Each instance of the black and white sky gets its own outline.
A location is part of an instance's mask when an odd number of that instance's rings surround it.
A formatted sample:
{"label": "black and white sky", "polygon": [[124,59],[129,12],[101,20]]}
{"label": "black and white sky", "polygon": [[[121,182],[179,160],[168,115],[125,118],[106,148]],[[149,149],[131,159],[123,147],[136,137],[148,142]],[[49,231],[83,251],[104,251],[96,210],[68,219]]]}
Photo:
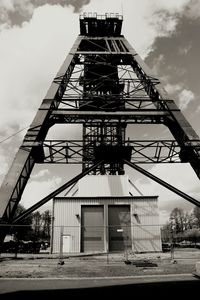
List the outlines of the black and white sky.
{"label": "black and white sky", "polygon": [[[200,136],[200,17],[200,0],[70,0],[0,0],[0,143],[0,183],[1,183],[23,139],[26,129],[11,138],[7,138],[24,128],[29,126],[56,73],[67,55],[79,32],[79,14],[83,12],[96,12],[100,14],[108,12],[122,13],[124,18],[122,31],[124,35],[161,81],[171,97],[181,109],[183,113],[196,132]],[[26,208],[33,204],[80,171],[77,167],[69,166],[59,167],[43,165],[35,168],[22,199],[22,203]],[[147,167],[151,172],[200,201],[200,185],[199,180],[189,165],[181,164],[173,165],[152,165]],[[181,207],[188,211],[192,210],[193,206],[173,193],[135,172],[127,170],[132,180],[145,195],[153,194],[159,196],[160,222],[164,223],[167,219],[171,210],[175,207]],[[144,137],[159,132],[165,137],[167,130],[162,128],[161,131],[147,127],[144,133]],[[70,129],[66,132],[68,140],[71,134],[80,134],[80,128]]]}

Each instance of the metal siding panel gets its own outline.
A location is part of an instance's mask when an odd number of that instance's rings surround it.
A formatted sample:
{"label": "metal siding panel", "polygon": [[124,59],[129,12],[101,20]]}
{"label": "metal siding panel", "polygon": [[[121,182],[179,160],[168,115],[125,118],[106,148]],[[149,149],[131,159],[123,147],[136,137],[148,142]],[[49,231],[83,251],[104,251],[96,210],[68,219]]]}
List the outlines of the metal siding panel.
{"label": "metal siding panel", "polygon": [[157,199],[142,199],[142,196],[141,199],[136,200],[133,206],[133,245],[136,252],[148,252],[161,251],[161,240],[160,233],[159,216],[158,212]]}
{"label": "metal siding panel", "polygon": [[71,252],[80,252],[80,224],[78,219],[75,214],[77,214],[81,215],[80,208],[80,202],[72,200],[67,200],[64,198],[62,199],[57,199],[53,201],[55,201],[54,208],[54,226],[53,245],[54,243],[53,251],[57,253],[60,251],[60,229],[62,225],[63,227],[63,234],[65,235],[69,234],[71,237]]}

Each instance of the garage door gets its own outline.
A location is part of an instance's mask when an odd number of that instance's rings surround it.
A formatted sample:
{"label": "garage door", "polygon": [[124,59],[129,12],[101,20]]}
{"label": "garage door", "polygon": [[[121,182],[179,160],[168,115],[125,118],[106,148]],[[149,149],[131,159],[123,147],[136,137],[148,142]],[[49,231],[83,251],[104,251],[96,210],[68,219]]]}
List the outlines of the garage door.
{"label": "garage door", "polygon": [[104,210],[103,206],[91,206],[87,205],[89,206],[82,206],[81,209],[81,252],[99,251],[103,251],[104,249]]}
{"label": "garage door", "polygon": [[113,205],[108,207],[108,214],[109,236],[109,251],[122,251],[131,247],[131,234],[130,209],[130,205]]}

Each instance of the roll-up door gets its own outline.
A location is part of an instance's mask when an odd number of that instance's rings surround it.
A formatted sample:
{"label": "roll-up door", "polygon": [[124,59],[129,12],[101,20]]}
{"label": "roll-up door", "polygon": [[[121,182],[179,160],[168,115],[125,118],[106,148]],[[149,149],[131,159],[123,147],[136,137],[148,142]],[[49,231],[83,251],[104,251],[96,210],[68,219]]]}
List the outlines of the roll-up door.
{"label": "roll-up door", "polygon": [[81,209],[81,250],[82,252],[95,251],[103,251],[104,249],[104,210],[103,206],[96,205],[94,206],[90,205],[92,206],[87,205],[89,206],[82,206]]}

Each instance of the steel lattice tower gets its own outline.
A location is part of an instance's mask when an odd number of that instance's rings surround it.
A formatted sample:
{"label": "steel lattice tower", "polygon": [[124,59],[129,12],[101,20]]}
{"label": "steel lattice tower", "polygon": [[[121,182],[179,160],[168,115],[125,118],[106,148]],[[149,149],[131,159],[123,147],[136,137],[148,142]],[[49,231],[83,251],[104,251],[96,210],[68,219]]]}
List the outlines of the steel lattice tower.
{"label": "steel lattice tower", "polygon": [[[200,179],[200,139],[183,115],[173,100],[171,100],[159,81],[153,74],[121,33],[123,19],[121,15],[115,14],[106,14],[102,16],[94,14],[89,15],[83,14],[80,18],[80,34],[77,38],[71,50],[52,83],[16,155],[12,165],[3,182],[0,192],[0,217],[1,223],[13,224],[18,222],[28,214],[35,210],[87,174],[124,174],[124,165],[125,163],[173,191],[194,204],[200,206],[200,202],[187,195],[141,168],[138,164],[151,163],[189,163]],[[77,176],[41,200],[16,219],[13,219],[14,214],[35,163],[51,163],[82,164],[82,173]],[[126,139],[126,128],[128,124],[132,126],[136,124],[161,124],[166,126],[173,135],[174,140],[134,140]],[[82,124],[83,131],[81,140],[46,140],[47,131],[55,124]],[[5,235],[5,230],[0,230],[2,241]]]}

